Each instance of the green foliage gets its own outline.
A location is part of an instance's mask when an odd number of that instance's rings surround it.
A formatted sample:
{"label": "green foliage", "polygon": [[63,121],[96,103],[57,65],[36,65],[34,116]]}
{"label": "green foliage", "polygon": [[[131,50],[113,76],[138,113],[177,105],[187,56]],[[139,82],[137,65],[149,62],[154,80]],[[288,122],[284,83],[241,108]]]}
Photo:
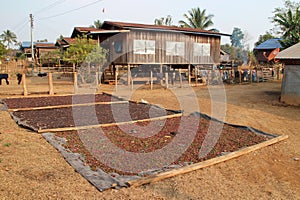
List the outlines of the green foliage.
{"label": "green foliage", "polygon": [[89,27],[91,27],[100,29],[101,28],[103,23],[99,20],[94,21],[94,24]]}
{"label": "green foliage", "polygon": [[232,34],[230,38],[231,42],[231,45],[238,48],[242,48],[243,47],[242,42],[242,41],[244,38],[244,34],[240,28],[235,27],[233,30]]}
{"label": "green foliage", "polygon": [[87,63],[89,68],[90,63],[94,63],[98,66],[106,62],[106,57],[107,51],[101,48],[95,41],[87,39],[86,37],[81,37],[83,38],[77,38],[77,39],[76,43],[71,45],[67,50],[63,56],[63,59],[73,64],[74,67],[77,67],[82,64],[84,65],[85,67]]}
{"label": "green foliage", "polygon": [[160,25],[169,26],[173,26],[173,23],[172,16],[168,15],[167,17],[162,17],[159,19],[155,19],[155,22],[154,20],[155,25],[157,25],[162,26]]}
{"label": "green foliage", "polygon": [[59,51],[58,49],[54,51],[50,51],[46,53],[47,54],[41,56],[40,59],[41,64],[54,63],[58,63],[61,57],[60,49]]}
{"label": "green foliage", "polygon": [[12,44],[17,44],[18,42],[17,43],[17,38],[16,34],[9,30],[7,30],[3,32],[0,36],[1,39],[4,44],[6,44],[6,47],[9,48],[10,48]]}
{"label": "green foliage", "polygon": [[22,60],[23,60],[27,57],[26,56],[23,52],[17,52],[16,54],[16,58]]}
{"label": "green foliage", "polygon": [[226,45],[221,45],[221,49],[226,52],[230,54],[230,59],[233,60],[237,61],[242,62],[243,58],[243,49],[238,47],[232,46],[229,44],[224,44]]}
{"label": "green foliage", "polygon": [[201,11],[202,10],[198,7],[199,8],[193,8],[187,12],[189,13],[187,14],[182,15],[185,17],[187,21],[181,20],[180,19],[179,23],[181,27],[196,28],[206,30],[214,24],[211,19],[215,16],[210,14],[208,15],[206,15],[206,9],[204,9]]}
{"label": "green foliage", "polygon": [[7,147],[11,146],[11,143],[5,143],[4,146]]}
{"label": "green foliage", "polygon": [[6,58],[5,57],[8,52],[8,51],[5,46],[4,43],[3,45],[1,41],[0,44],[0,59]]}
{"label": "green foliage", "polygon": [[63,57],[64,60],[69,62],[73,64],[75,67],[82,63],[90,52],[94,49],[97,45],[87,39],[87,37],[83,37],[81,38],[77,38],[77,40],[75,44],[73,44],[68,48]]}
{"label": "green foliage", "polygon": [[92,50],[87,56],[85,60],[85,61],[89,63],[93,63],[97,66],[99,67],[99,66],[103,65],[106,61],[106,56],[108,52],[108,51],[104,49],[98,45],[95,45],[97,46],[93,49]]}
{"label": "green foliage", "polygon": [[48,42],[48,39],[43,39],[41,40],[37,40],[37,42]]}
{"label": "green foliage", "polygon": [[257,46],[270,39],[275,38],[275,36],[273,36],[270,32],[266,32],[264,35],[260,35],[258,40],[255,44],[255,46]]}
{"label": "green foliage", "polygon": [[292,2],[288,0],[289,1],[285,1],[285,7],[283,8],[276,8],[274,12],[273,22],[279,29],[278,33],[282,35],[282,40],[280,41],[283,47],[286,48],[291,46],[299,42],[300,42],[300,3],[298,3]]}

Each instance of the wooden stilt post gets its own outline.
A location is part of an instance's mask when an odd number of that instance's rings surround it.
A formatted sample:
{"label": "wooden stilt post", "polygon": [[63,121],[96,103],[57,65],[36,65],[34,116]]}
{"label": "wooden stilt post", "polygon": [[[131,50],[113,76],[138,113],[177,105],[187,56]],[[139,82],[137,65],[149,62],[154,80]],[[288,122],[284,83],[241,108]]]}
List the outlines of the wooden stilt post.
{"label": "wooden stilt post", "polygon": [[115,91],[117,91],[117,87],[118,77],[118,68],[119,67],[115,66]]}
{"label": "wooden stilt post", "polygon": [[53,82],[53,80],[52,73],[49,73],[48,76],[49,90],[49,95],[54,95]]}
{"label": "wooden stilt post", "polygon": [[168,79],[168,73],[165,73],[165,87],[168,88],[169,88],[169,82],[168,84],[169,80],[168,82],[169,77]]}
{"label": "wooden stilt post", "polygon": [[195,76],[196,86],[198,86],[198,67],[196,65],[195,70]]}
{"label": "wooden stilt post", "polygon": [[[160,72],[161,76],[159,77],[163,78],[163,66],[164,65],[160,64]],[[161,78],[160,82],[161,86],[163,84],[163,80]]]}
{"label": "wooden stilt post", "polygon": [[250,67],[250,81],[251,85],[253,81],[252,78],[253,74],[252,67]]}
{"label": "wooden stilt post", "polygon": [[150,89],[153,90],[153,72],[151,70],[150,75]]}
{"label": "wooden stilt post", "polygon": [[75,72],[73,73],[74,77],[74,91],[73,91],[75,95],[78,91],[78,85],[77,72]]}
{"label": "wooden stilt post", "polygon": [[127,82],[128,86],[130,86],[131,80],[131,72],[130,65],[127,66],[128,69],[127,72],[128,70],[127,75]]}
{"label": "wooden stilt post", "polygon": [[182,88],[182,76],[180,68],[179,70],[179,74],[180,84],[180,88]]}
{"label": "wooden stilt post", "polygon": [[22,79],[23,91],[23,95],[25,96],[29,95],[28,94],[26,83],[26,75],[24,72],[22,75]]}
{"label": "wooden stilt post", "polygon": [[189,63],[188,68],[188,82],[190,86],[191,84],[191,66]]}

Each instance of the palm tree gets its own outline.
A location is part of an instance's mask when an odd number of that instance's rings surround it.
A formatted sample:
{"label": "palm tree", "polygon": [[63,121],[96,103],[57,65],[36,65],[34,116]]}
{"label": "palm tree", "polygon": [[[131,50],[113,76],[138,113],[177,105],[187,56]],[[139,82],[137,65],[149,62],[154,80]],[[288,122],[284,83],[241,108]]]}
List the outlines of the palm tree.
{"label": "palm tree", "polygon": [[162,17],[159,19],[155,19],[154,23],[156,23],[154,24],[160,26],[162,25],[169,26],[173,26],[172,23],[173,23],[172,16],[168,15],[167,17]]}
{"label": "palm tree", "polygon": [[281,42],[283,46],[284,47],[288,47],[300,42],[300,11],[299,7],[294,8],[296,9],[289,8],[286,12],[277,12],[273,20],[279,27],[281,31],[283,40]]}
{"label": "palm tree", "polygon": [[186,14],[182,15],[186,18],[187,22],[183,20],[180,20],[179,23],[181,27],[194,28],[202,29],[205,30],[207,29],[215,23],[212,22],[212,18],[215,16],[210,14],[208,15],[206,15],[206,9],[202,10],[198,7],[199,8],[192,8],[189,12],[188,10],[188,14]]}
{"label": "palm tree", "polygon": [[17,38],[16,34],[9,30],[7,30],[3,32],[0,36],[1,39],[4,44],[6,43],[6,47],[9,48],[11,48],[9,47],[13,44],[17,44]]}
{"label": "palm tree", "polygon": [[89,27],[91,27],[100,29],[102,25],[102,22],[99,20],[94,21],[94,24]]}

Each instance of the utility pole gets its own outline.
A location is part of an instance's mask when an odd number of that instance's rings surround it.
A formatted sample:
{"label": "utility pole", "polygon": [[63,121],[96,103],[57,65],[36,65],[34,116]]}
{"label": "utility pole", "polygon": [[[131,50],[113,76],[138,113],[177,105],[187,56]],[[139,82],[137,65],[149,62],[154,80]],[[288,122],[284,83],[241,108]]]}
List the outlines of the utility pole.
{"label": "utility pole", "polygon": [[28,15],[30,16],[30,26],[31,42],[31,47],[32,63],[32,74],[34,74],[34,68],[35,62],[34,53],[33,38],[33,16],[32,14]]}

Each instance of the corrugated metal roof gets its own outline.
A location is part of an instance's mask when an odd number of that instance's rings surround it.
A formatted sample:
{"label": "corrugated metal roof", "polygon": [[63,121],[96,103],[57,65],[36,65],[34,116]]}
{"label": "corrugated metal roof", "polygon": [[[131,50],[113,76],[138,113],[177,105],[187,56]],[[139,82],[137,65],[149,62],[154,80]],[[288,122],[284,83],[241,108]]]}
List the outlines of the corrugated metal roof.
{"label": "corrugated metal roof", "polygon": [[35,43],[35,46],[38,48],[56,48],[54,43],[44,42],[37,42],[39,43]]}
{"label": "corrugated metal roof", "polygon": [[133,23],[119,22],[105,21],[102,26],[102,28],[106,29],[105,28],[106,25],[109,25],[117,27],[120,29],[139,29],[157,31],[167,31],[172,32],[176,31],[177,32],[181,32],[195,34],[212,35],[219,36],[223,35],[224,36],[232,36],[229,34],[227,34],[216,32],[204,30],[201,29],[187,28],[172,26],[163,26],[153,25],[143,24]]}
{"label": "corrugated metal roof", "polygon": [[99,29],[92,27],[75,27],[73,28],[80,32],[86,32],[95,31],[99,30]]}
{"label": "corrugated metal roof", "polygon": [[254,50],[260,50],[271,49],[282,48],[282,47],[279,41],[282,39],[279,38],[274,38],[270,39],[262,43],[254,48]]}
{"label": "corrugated metal roof", "polygon": [[296,60],[300,59],[300,43],[298,43],[280,52],[279,53],[276,57],[276,59],[298,59]]}
{"label": "corrugated metal roof", "polygon": [[31,46],[31,42],[25,41],[26,42],[22,42],[21,47],[24,48],[30,48]]}

